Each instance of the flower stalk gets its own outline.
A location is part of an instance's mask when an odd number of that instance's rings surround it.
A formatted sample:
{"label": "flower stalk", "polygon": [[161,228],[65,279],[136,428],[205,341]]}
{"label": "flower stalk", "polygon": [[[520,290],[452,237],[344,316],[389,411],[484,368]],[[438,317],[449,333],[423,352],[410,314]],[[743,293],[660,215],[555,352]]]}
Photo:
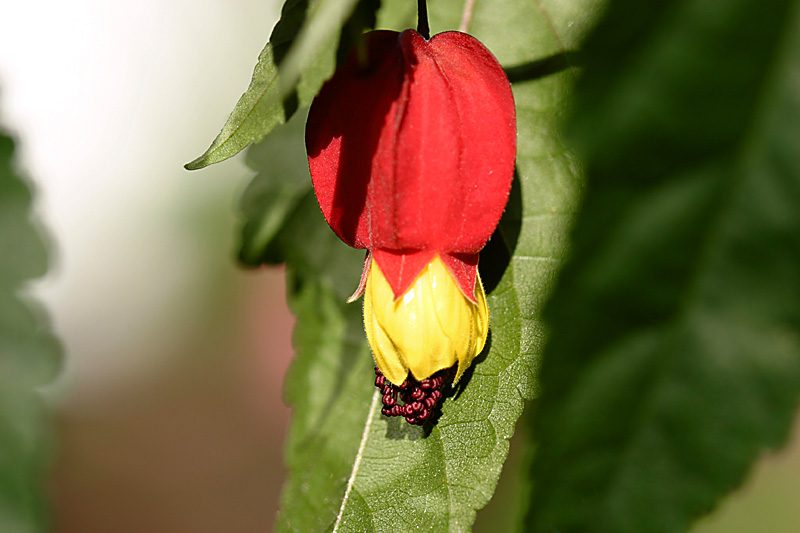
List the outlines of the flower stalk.
{"label": "flower stalk", "polygon": [[430,40],[430,33],[426,0],[418,0],[418,21],[417,32],[426,40]]}

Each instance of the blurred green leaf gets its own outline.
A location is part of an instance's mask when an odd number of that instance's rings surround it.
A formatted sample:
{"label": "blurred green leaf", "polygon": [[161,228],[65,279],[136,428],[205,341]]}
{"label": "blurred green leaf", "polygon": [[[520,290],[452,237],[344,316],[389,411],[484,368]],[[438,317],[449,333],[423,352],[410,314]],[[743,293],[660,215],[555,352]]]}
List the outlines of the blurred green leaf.
{"label": "blurred green leaf", "polygon": [[28,280],[43,275],[47,267],[47,254],[45,246],[31,218],[31,192],[14,167],[14,144],[11,138],[0,133],[0,258],[0,384],[0,531],[11,533],[45,531],[47,523],[47,504],[45,494],[44,479],[49,461],[51,440],[50,427],[41,396],[34,388],[52,381],[59,367],[60,351],[58,343],[46,330],[43,315],[37,306],[21,297],[20,292]]}
{"label": "blurred green leaf", "polygon": [[241,207],[244,223],[242,230],[239,258],[246,266],[257,266],[263,262],[281,262],[285,260],[281,253],[273,254],[267,249],[284,225],[301,199],[309,194],[311,190],[310,176],[305,164],[306,156],[303,140],[306,112],[295,114],[286,125],[278,126],[270,135],[268,141],[255,146],[247,152],[247,165],[260,172],[249,184],[242,197]]}
{"label": "blurred green leaf", "polygon": [[764,447],[777,448],[787,436],[800,393],[800,75],[800,3],[792,0],[705,2],[611,0],[605,18],[584,46],[585,75],[577,90],[570,134],[586,166],[589,187],[574,235],[574,247],[546,313],[551,333],[541,368],[542,393],[534,421],[537,446],[532,473],[534,484],[526,531],[596,532],[680,532],[740,481]]}
{"label": "blurred green leaf", "polygon": [[359,0],[287,0],[282,9],[281,17],[260,55],[249,88],[240,98],[219,134],[205,153],[185,166],[189,170],[196,170],[232,157],[252,143],[259,141],[277,126],[290,118],[299,105],[308,106],[324,81],[333,73],[340,31]]}
{"label": "blurred green leaf", "polygon": [[[380,416],[380,398],[373,384],[373,362],[364,338],[360,305],[343,303],[357,285],[364,254],[341,243],[326,225],[311,191],[302,139],[302,122],[291,122],[248,151],[248,161],[259,174],[242,201],[246,213],[241,256],[247,264],[286,261],[290,306],[299,318],[293,341],[297,352],[285,388],[293,414],[286,454],[291,474],[284,489],[278,528],[285,531],[466,531],[494,491],[524,399],[535,395],[533,377],[543,336],[538,314],[564,250],[565,234],[582,184],[577,165],[555,133],[574,73],[568,70],[514,87],[518,108],[519,146],[517,177],[509,206],[499,229],[481,257],[481,273],[490,292],[491,324],[490,349],[481,356],[443,407],[440,420],[430,431]],[[535,11],[524,1],[476,3],[470,29],[505,64],[518,66],[570,50],[596,11],[592,1],[542,2]],[[448,0],[431,4],[431,26],[434,33],[458,27],[463,1]],[[378,17],[382,27],[405,29],[407,15],[388,2],[396,21],[382,9]],[[284,168],[279,158],[290,158],[294,169]]]}

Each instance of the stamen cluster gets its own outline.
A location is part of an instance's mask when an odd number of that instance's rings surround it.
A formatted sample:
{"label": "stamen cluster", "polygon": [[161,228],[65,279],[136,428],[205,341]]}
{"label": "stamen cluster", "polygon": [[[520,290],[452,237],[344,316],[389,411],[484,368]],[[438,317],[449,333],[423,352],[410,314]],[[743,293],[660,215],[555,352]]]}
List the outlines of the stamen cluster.
{"label": "stamen cluster", "polygon": [[445,383],[449,381],[448,374],[452,374],[452,369],[446,369],[420,381],[415,380],[411,375],[399,386],[394,385],[385,378],[376,365],[375,370],[376,375],[375,386],[381,390],[383,407],[381,413],[388,417],[403,416],[408,423],[421,426],[431,419],[443,398],[442,389]]}

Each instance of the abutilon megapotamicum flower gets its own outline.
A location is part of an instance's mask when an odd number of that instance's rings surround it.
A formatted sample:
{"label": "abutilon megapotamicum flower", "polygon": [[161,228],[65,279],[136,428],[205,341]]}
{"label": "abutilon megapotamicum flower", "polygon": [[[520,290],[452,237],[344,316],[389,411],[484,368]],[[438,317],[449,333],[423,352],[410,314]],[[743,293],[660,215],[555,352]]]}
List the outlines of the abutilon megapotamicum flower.
{"label": "abutilon megapotamicum flower", "polygon": [[[457,364],[456,382],[483,348],[488,334],[488,310],[484,290],[477,272],[478,254],[494,231],[505,207],[513,178],[516,149],[515,107],[509,81],[495,57],[476,39],[461,32],[444,32],[427,40],[414,30],[401,32],[377,31],[366,34],[364,48],[354,51],[321,90],[311,106],[306,129],[306,144],[314,189],[323,214],[333,231],[349,246],[368,250],[360,285],[350,301],[364,294],[364,328],[377,365],[377,384],[384,392],[384,414],[405,416],[412,423],[428,420],[432,408],[440,398],[441,374],[436,374]],[[397,391],[405,405],[396,405]],[[409,380],[419,385],[408,390]]]}

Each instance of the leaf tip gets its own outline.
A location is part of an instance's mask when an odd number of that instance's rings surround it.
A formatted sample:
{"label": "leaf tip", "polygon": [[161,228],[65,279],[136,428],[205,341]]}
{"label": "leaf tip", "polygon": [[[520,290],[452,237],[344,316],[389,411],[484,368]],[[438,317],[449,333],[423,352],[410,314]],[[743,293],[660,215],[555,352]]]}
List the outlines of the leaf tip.
{"label": "leaf tip", "polygon": [[207,154],[204,154],[184,165],[185,169],[190,171],[197,170],[204,168],[210,164],[207,157]]}

